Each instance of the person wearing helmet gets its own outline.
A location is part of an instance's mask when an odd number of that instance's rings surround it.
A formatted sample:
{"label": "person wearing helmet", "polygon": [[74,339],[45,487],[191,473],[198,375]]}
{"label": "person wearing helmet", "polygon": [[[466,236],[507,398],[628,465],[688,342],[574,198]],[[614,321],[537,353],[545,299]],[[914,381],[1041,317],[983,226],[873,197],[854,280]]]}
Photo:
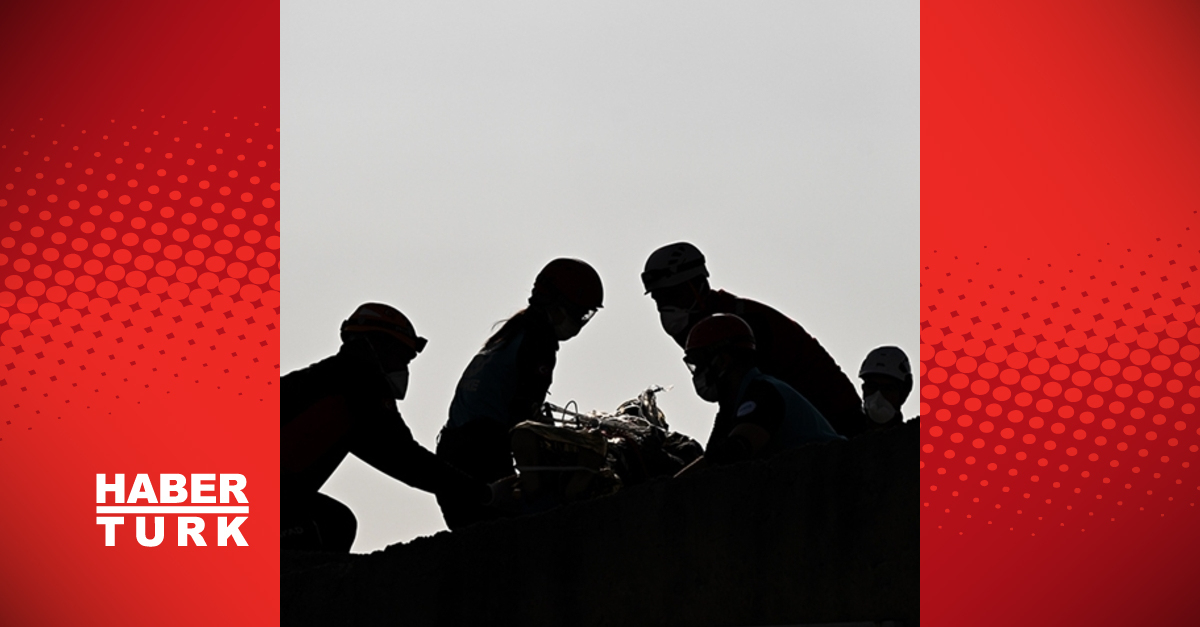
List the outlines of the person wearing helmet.
{"label": "person wearing helmet", "polygon": [[808,443],[846,439],[837,433],[817,409],[787,383],[765,374],[756,367],[756,342],[751,326],[734,314],[715,314],[698,322],[687,336],[684,361],[692,372],[693,385],[701,399],[720,404],[702,461],[684,471],[707,465],[721,465],[758,457],[764,457]]}
{"label": "person wearing helmet", "polygon": [[[527,307],[513,315],[487,341],[467,367],[458,384],[449,411],[449,418],[439,437],[436,455],[480,481],[494,482],[514,474],[509,430],[522,421],[538,419],[551,382],[559,343],[575,336],[602,305],[603,291],[600,277],[591,266],[581,260],[561,258],[548,263],[536,277]],[[477,501],[446,494],[437,496],[445,521],[451,529],[498,517],[500,513],[480,506]]]}
{"label": "person wearing helmet", "polygon": [[872,350],[867,356],[860,369],[859,376],[862,381],[862,393],[864,401],[864,412],[871,421],[869,427],[873,429],[902,423],[903,419],[900,409],[913,388],[914,381],[909,361],[906,355],[900,348],[893,346],[883,346]]}
{"label": "person wearing helmet", "polygon": [[348,552],[356,534],[357,522],[352,512],[342,503],[318,492],[349,452],[393,478],[424,491],[449,495],[483,505],[493,498],[489,486],[453,468],[416,442],[397,410],[395,400],[405,398],[408,382],[408,364],[427,344],[402,313],[387,305],[370,302],[359,307],[341,326],[342,346],[337,354],[308,367],[284,375],[280,380],[281,548]]}
{"label": "person wearing helmet", "polygon": [[815,406],[842,435],[853,436],[865,430],[866,420],[862,410],[862,402],[852,382],[820,343],[799,324],[773,308],[755,301],[738,297],[725,291],[710,289],[704,255],[693,245],[684,241],[660,247],[649,256],[641,277],[646,291],[656,303],[662,328],[683,348],[689,333],[698,321],[716,313],[732,313],[744,319],[752,329],[757,339],[757,364],[761,371],[788,384]]}

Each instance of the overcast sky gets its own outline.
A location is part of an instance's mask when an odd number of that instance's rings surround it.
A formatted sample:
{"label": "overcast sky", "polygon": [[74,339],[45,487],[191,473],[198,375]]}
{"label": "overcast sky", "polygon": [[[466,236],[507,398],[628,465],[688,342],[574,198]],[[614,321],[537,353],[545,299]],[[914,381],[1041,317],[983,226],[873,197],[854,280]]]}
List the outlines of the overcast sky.
{"label": "overcast sky", "polygon": [[[605,283],[605,306],[579,336],[562,345],[549,400],[560,405],[575,399],[582,410],[610,410],[652,384],[674,385],[660,400],[672,427],[704,442],[717,408],[695,396],[680,350],[660,328],[653,302],[644,294],[638,277],[648,254],[661,245],[687,239],[706,253],[712,285],[768,304],[794,318],[822,343],[854,381],[864,354],[879,344],[899,344],[916,364],[919,342],[919,2],[345,2],[282,2],[282,34],[282,373],[297,369],[337,352],[339,324],[363,301],[383,301],[403,310],[430,344],[411,366],[410,394],[398,407],[419,442],[433,450],[460,374],[498,322],[523,307],[539,268],[557,256],[579,257],[595,266]],[[349,457],[322,490],[348,504],[360,520],[355,552],[369,551],[446,529],[433,496],[405,486]],[[915,392],[904,409],[916,415]]]}

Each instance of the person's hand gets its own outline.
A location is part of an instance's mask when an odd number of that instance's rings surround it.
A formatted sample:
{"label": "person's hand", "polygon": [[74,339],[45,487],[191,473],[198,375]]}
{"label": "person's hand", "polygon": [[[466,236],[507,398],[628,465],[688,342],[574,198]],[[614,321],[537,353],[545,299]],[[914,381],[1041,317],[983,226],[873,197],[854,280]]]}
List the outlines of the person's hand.
{"label": "person's hand", "polygon": [[504,509],[512,508],[520,502],[522,496],[520,486],[520,476],[515,474],[496,481],[489,485],[492,493],[492,497],[488,505],[495,508]]}

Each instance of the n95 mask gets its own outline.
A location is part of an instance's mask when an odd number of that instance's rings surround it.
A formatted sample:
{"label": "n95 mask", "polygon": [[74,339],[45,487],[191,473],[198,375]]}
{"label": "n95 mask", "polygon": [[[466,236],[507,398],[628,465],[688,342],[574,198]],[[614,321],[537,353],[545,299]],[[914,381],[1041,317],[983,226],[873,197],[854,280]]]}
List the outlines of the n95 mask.
{"label": "n95 mask", "polygon": [[881,391],[878,390],[865,398],[863,405],[864,411],[871,420],[878,424],[883,424],[891,420],[896,415],[896,409],[884,397]]}

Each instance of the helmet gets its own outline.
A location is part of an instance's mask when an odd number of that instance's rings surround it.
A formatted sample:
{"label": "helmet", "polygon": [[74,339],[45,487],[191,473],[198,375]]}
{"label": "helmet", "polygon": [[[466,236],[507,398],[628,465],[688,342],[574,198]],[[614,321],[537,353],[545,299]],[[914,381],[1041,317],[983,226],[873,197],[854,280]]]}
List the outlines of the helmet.
{"label": "helmet", "polygon": [[884,346],[873,349],[867,356],[860,369],[859,377],[869,374],[880,374],[890,376],[902,382],[911,376],[911,368],[907,356],[900,348],[893,346]]}
{"label": "helmet", "polygon": [[648,259],[641,277],[647,294],[654,290],[675,286],[697,277],[708,277],[704,255],[693,245],[686,242],[680,242],[661,247],[653,252]]}
{"label": "helmet", "polygon": [[416,335],[415,329],[411,323],[401,312],[390,306],[378,303],[367,303],[358,307],[355,311],[341,326],[343,337],[348,333],[363,332],[382,332],[394,337],[417,353],[421,352],[428,341]]}
{"label": "helmet", "polygon": [[749,325],[741,318],[732,314],[718,313],[701,320],[692,329],[687,338],[685,352],[690,353],[703,350],[725,348],[738,348],[756,350],[755,341],[753,332]]}
{"label": "helmet", "polygon": [[558,300],[563,301],[579,310],[593,310],[602,307],[603,289],[600,277],[593,267],[579,259],[559,258],[551,261],[540,271],[535,280],[530,301],[548,302]]}

